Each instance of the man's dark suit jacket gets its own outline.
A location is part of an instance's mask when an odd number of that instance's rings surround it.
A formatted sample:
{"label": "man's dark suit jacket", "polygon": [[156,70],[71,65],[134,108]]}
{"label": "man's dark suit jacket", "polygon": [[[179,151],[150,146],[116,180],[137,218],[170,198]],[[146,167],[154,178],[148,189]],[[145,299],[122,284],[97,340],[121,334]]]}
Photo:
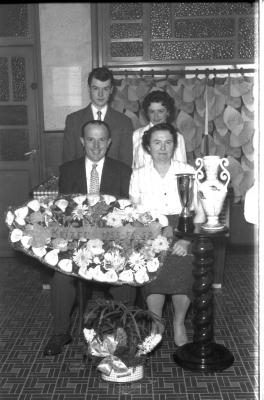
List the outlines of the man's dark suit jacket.
{"label": "man's dark suit jacket", "polygon": [[[129,198],[129,186],[132,169],[122,162],[105,157],[100,186],[100,192],[103,194],[109,194],[119,198]],[[88,193],[85,168],[85,157],[65,163],[60,166],[59,185],[59,193],[64,194],[74,194],[80,193],[84,194]]]}
{"label": "man's dark suit jacket", "polygon": [[[125,115],[108,106],[104,121],[109,125],[111,132],[112,142],[108,151],[107,155],[112,158],[121,161],[130,166],[132,166],[133,154],[133,126],[131,120]],[[91,107],[91,103],[87,107],[70,114],[66,117],[65,128],[63,143],[63,154],[62,159],[63,163],[84,156],[83,148],[80,142],[81,130],[84,123],[94,119]]]}

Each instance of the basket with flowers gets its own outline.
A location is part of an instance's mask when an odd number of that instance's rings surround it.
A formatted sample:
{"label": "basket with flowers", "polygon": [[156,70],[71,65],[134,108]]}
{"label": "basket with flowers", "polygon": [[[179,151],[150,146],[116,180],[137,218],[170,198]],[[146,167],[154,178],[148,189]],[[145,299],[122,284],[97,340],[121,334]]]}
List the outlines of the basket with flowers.
{"label": "basket with flowers", "polygon": [[107,195],[96,196],[76,194],[59,196],[53,200],[44,197],[39,200],[35,199],[30,201],[18,208],[9,207],[5,220],[10,232],[10,242],[15,249],[20,250],[40,261],[51,268],[64,273],[90,280],[115,284],[141,285],[155,279],[162,265],[164,257],[169,247],[169,240],[162,233],[162,228],[168,224],[167,217],[151,213],[139,207],[132,205],[128,199],[117,199],[113,196]]}
{"label": "basket with flowers", "polygon": [[96,305],[89,310],[84,317],[84,327],[83,331],[85,340],[87,344],[85,351],[85,355],[90,357],[101,373],[102,380],[117,382],[130,382],[143,378],[144,370],[147,354],[151,352],[161,340],[162,336],[157,329],[152,329],[159,326],[159,318],[149,311],[136,308],[130,308],[121,303],[110,300],[99,300]]}

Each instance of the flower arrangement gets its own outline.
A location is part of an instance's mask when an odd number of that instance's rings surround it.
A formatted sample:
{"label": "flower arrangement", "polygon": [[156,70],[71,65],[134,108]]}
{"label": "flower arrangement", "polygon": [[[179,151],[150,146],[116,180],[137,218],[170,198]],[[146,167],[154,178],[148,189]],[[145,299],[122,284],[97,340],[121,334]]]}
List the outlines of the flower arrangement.
{"label": "flower arrangement", "polygon": [[117,199],[113,196],[107,195],[98,196],[77,194],[60,196],[53,200],[47,198],[35,199],[16,209],[9,208],[6,214],[6,223],[10,231],[10,242],[14,247],[39,260],[44,264],[56,270],[89,280],[117,284],[141,285],[154,279],[162,265],[162,261],[169,247],[169,240],[161,234],[163,226],[168,224],[167,217],[160,215],[155,215],[131,204],[128,199]]}
{"label": "flower arrangement", "polygon": [[162,339],[162,335],[157,330],[151,333],[152,328],[159,320],[154,314],[147,310],[142,310],[138,308],[128,308],[124,304],[113,301],[99,299],[96,305],[85,314],[84,319],[84,327],[83,331],[85,340],[87,343],[85,355],[90,357],[96,364],[98,369],[102,374],[102,378],[106,380],[113,380],[117,382],[140,379],[143,373],[143,366],[146,360],[146,355],[152,351]]}

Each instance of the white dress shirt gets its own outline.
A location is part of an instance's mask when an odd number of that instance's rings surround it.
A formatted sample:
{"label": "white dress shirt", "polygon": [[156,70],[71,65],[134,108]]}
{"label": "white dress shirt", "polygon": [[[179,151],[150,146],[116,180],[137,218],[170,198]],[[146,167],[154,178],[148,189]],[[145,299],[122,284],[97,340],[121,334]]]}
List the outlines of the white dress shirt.
{"label": "white dress shirt", "polygon": [[97,169],[96,167],[99,177],[99,186],[100,188],[102,173],[103,167],[105,158],[104,157],[100,160],[97,162],[92,161],[86,157],[85,158],[85,168],[86,174],[87,190],[89,194],[90,182],[90,180],[91,172],[93,164],[97,164]]}
{"label": "white dress shirt", "polygon": [[[142,143],[142,139],[144,132],[151,128],[154,124],[150,123],[146,126],[138,129],[134,131],[133,136],[133,168],[137,168],[143,166],[147,163],[151,161],[151,157],[143,148]],[[173,156],[173,160],[181,161],[187,163],[186,153],[185,142],[183,136],[177,132],[178,138],[178,142]]]}
{"label": "white dress shirt", "polygon": [[107,105],[105,106],[101,109],[100,110],[96,108],[92,103],[91,106],[92,111],[94,119],[94,120],[98,120],[99,119],[98,116],[98,111],[101,111],[101,119],[103,122],[107,111]]}

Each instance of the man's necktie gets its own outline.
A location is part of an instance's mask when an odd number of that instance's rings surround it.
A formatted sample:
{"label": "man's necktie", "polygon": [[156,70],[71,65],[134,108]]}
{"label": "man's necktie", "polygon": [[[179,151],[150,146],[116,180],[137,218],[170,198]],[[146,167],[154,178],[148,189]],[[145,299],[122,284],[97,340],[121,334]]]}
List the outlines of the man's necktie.
{"label": "man's necktie", "polygon": [[95,162],[92,166],[92,168],[90,178],[90,185],[89,194],[98,194],[99,192],[99,175],[97,169],[96,170],[97,165]]}
{"label": "man's necktie", "polygon": [[101,120],[102,112],[101,111],[97,111],[98,116],[98,120],[102,121]]}

